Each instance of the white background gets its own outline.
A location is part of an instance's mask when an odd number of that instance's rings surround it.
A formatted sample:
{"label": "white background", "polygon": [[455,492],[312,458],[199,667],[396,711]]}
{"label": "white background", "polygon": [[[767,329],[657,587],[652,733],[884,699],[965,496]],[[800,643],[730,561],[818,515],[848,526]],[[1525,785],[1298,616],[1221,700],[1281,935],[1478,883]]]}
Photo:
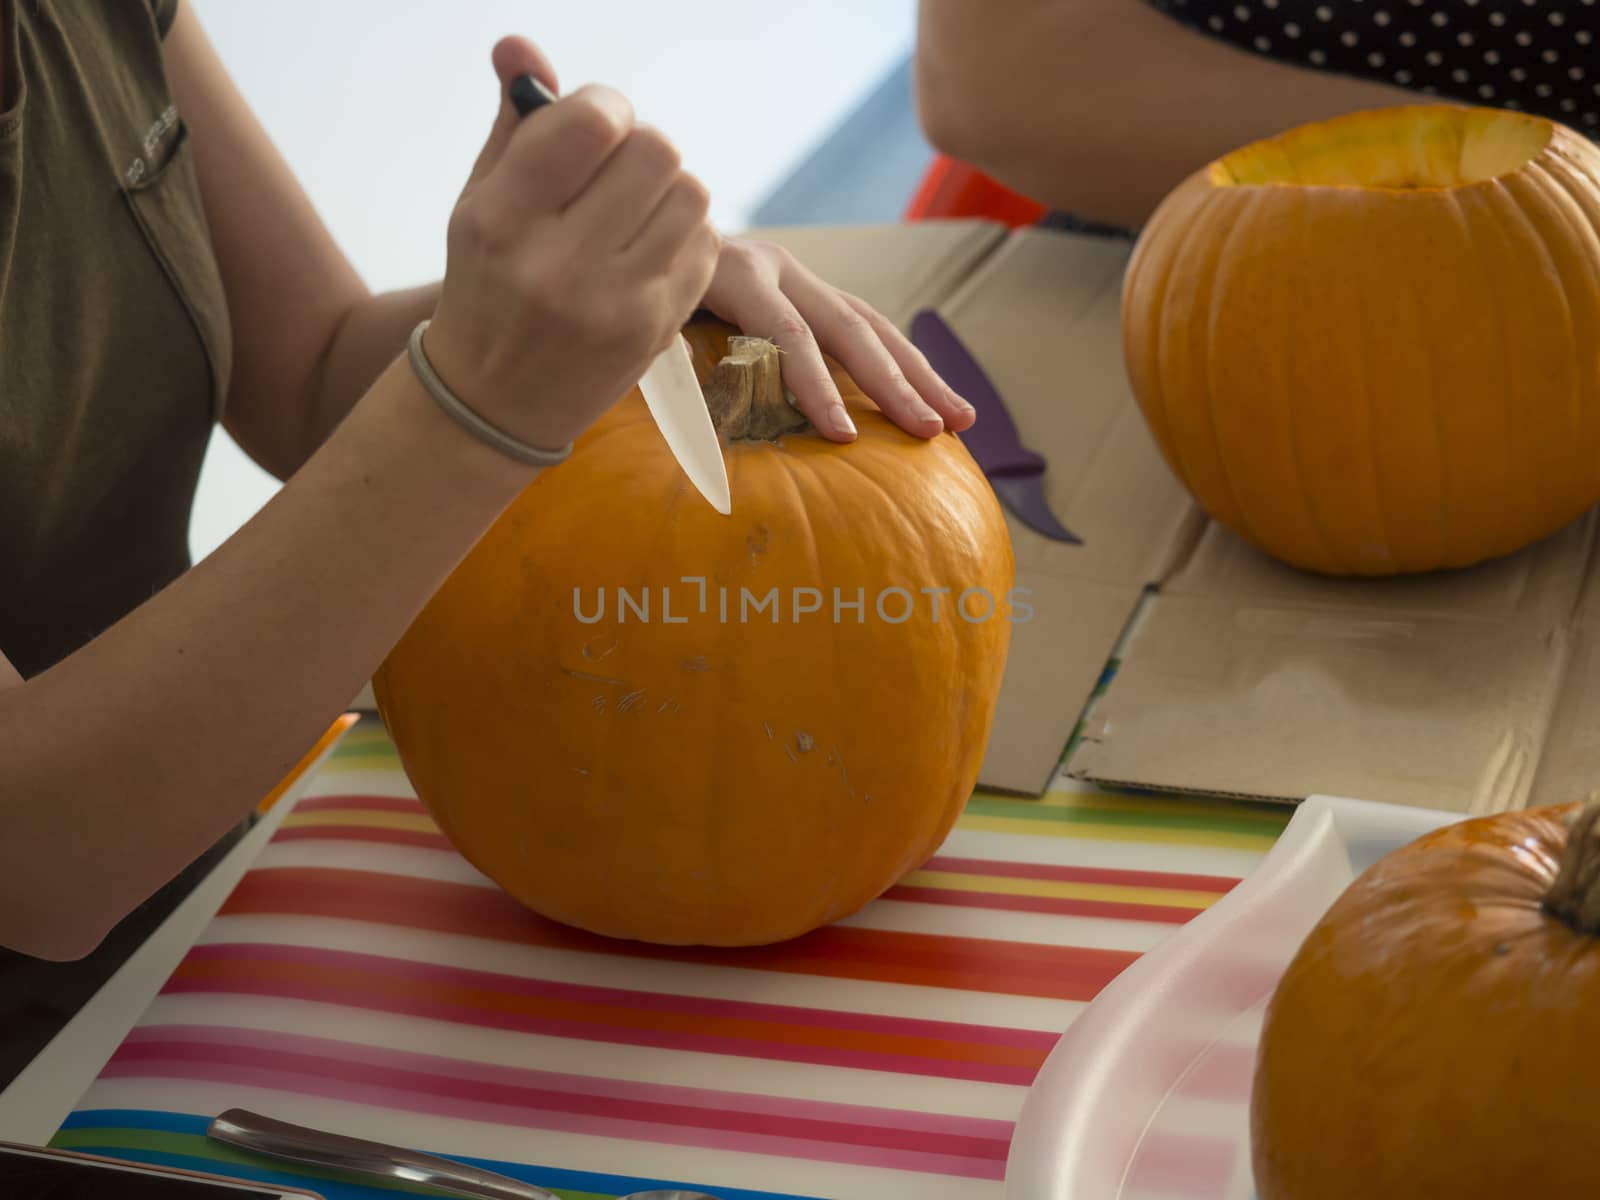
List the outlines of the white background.
{"label": "white background", "polygon": [[[502,34],[521,33],[539,44],[556,66],[563,90],[594,80],[617,86],[632,99],[641,118],[666,130],[713,194],[713,217],[723,230],[742,229],[760,200],[912,50],[915,0],[404,0],[184,0],[192,5],[242,90],[347,254],[374,292],[437,278],[444,268],[444,222],[494,114],[498,87],[489,64],[489,49]],[[203,472],[190,537],[197,561],[244,523],[277,487],[218,430]]]}

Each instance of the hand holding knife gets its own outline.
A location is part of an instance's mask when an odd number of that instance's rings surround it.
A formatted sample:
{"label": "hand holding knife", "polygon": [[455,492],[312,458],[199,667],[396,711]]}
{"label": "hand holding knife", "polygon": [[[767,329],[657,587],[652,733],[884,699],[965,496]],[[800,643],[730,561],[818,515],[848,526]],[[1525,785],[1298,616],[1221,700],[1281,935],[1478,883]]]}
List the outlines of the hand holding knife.
{"label": "hand holding knife", "polygon": [[[695,487],[719,513],[731,513],[731,497],[722,450],[684,339],[680,336],[647,369],[638,386],[652,416],[673,455]],[[521,75],[512,81],[508,95],[517,112],[524,118],[556,100],[556,96],[532,75]]]}

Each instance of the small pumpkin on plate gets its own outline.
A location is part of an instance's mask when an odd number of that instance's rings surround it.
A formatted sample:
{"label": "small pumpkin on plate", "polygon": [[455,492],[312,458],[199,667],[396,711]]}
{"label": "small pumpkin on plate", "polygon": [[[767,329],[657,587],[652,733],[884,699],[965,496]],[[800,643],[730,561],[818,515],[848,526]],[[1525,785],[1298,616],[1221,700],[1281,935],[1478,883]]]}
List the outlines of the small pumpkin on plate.
{"label": "small pumpkin on plate", "polygon": [[1508,1200],[1553,1200],[1600,1195],[1600,1159],[1592,1148],[1600,1107],[1590,1101],[1600,1066],[1600,806],[1565,805],[1491,816],[1444,827],[1386,856],[1351,884],[1304,941],[1271,998],[1260,1041],[1251,1104],[1252,1161],[1259,1200]]}
{"label": "small pumpkin on plate", "polygon": [[1009,645],[1013,556],[1005,520],[986,478],[955,434],[920,440],[893,426],[837,366],[830,368],[861,435],[849,446],[825,441],[784,398],[775,346],[701,319],[685,331],[725,453],[734,510],[722,517],[692,490],[635,390],[580,439],[570,461],[538,478],[464,559],[389,655],[373,681],[380,710],[417,794],[454,845],[485,874],[539,914],[601,934],[663,943],[737,945],[782,941],[854,912],[935,853],[970,795],[984,754]]}
{"label": "small pumpkin on plate", "polygon": [[1336,575],[1384,575],[1463,566],[1508,553],[1558,530],[1600,500],[1600,150],[1571,128],[1517,112],[1419,104],[1347,115],[1246,146],[1196,172],[1165,198],[1140,235],[1123,292],[1124,351],[1131,387],[1171,470],[1212,517],[1264,551],[1296,566]]}

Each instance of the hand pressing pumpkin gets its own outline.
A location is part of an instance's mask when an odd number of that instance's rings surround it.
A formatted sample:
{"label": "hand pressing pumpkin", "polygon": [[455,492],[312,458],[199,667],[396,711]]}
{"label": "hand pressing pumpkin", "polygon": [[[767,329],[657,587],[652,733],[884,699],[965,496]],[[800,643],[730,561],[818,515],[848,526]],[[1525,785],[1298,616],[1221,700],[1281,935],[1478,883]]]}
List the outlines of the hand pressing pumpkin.
{"label": "hand pressing pumpkin", "polygon": [[1278,985],[1266,1015],[1251,1102],[1253,1167],[1260,1200],[1508,1200],[1562,1200],[1600,1195],[1600,1161],[1591,1146],[1600,1110],[1588,1100],[1600,1065],[1595,1019],[1600,1012],[1600,806],[1569,805],[1474,819],[1436,831],[1387,856],[1354,882],[1309,935]]}
{"label": "hand pressing pumpkin", "polygon": [[825,284],[782,246],[757,240],[730,239],[725,242],[703,307],[751,335],[766,338],[780,349],[782,381],[794,396],[796,405],[821,435],[837,442],[854,439],[857,428],[824,360],[824,351],[837,359],[878,408],[905,431],[928,438],[948,429],[959,432],[973,425],[976,411],[939,377],[919,350],[889,320],[863,300]]}

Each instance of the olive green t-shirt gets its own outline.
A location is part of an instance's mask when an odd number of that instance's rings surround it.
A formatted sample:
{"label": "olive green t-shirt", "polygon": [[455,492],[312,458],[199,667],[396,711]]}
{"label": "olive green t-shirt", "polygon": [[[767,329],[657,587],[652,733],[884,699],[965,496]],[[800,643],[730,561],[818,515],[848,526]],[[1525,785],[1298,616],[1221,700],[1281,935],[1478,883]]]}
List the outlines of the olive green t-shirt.
{"label": "olive green t-shirt", "polygon": [[7,27],[3,88],[8,106],[0,119],[0,648],[26,678],[72,652],[187,569],[189,515],[202,458],[225,393],[231,352],[225,301],[205,222],[184,121],[171,100],[162,65],[162,42],[178,0],[2,0]]}
{"label": "olive green t-shirt", "polygon": [[[182,118],[168,93],[161,46],[179,0],[0,0],[5,52],[0,78],[0,648],[26,678],[42,671],[121,618],[186,569],[189,514],[202,458],[225,393],[231,354],[226,309]],[[117,927],[97,952],[78,963],[53,964],[0,950],[0,1087],[10,1079],[158,925],[221,850],[220,846]]]}

